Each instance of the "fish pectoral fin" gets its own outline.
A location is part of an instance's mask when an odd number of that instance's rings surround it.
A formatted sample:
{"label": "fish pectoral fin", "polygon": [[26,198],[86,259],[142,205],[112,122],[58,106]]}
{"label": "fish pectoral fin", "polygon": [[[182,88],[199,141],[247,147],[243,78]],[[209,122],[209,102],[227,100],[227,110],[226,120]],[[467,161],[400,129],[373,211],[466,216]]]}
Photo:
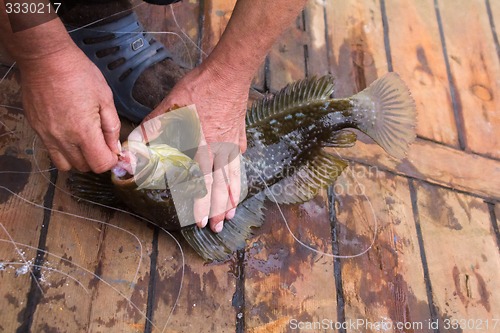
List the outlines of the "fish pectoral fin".
{"label": "fish pectoral fin", "polygon": [[100,174],[96,174],[91,172],[83,173],[76,171],[71,171],[67,180],[67,185],[72,195],[77,199],[81,199],[98,203],[110,206],[117,206],[120,202],[114,191],[114,188],[111,180],[111,176],[110,172]]}
{"label": "fish pectoral fin", "polygon": [[282,180],[265,190],[265,194],[270,200],[279,204],[290,204],[307,202],[316,196],[321,189],[331,185],[348,165],[345,161],[329,154],[321,150],[320,153],[313,159],[291,176]]}
{"label": "fish pectoral fin", "polygon": [[181,231],[182,235],[194,250],[207,261],[224,261],[228,259],[233,252],[244,248],[246,244],[246,240],[253,235],[253,229],[261,226],[264,221],[263,204],[265,197],[262,195],[257,195],[242,202],[238,207],[234,218],[230,220],[225,220],[223,230],[219,233],[214,233],[209,227],[199,228],[195,225],[184,228]]}
{"label": "fish pectoral fin", "polygon": [[357,138],[357,135],[353,132],[349,130],[341,130],[337,131],[333,131],[328,138],[325,139],[323,145],[325,147],[334,147],[345,148],[354,146],[355,143]]}

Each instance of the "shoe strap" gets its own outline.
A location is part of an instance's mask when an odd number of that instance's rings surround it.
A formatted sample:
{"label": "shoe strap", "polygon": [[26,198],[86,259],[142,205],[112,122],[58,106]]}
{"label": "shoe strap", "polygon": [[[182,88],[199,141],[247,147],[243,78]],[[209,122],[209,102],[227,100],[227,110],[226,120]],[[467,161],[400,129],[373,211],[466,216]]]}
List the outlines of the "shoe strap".
{"label": "shoe strap", "polygon": [[[163,44],[155,40],[151,34],[146,32],[135,13],[131,14],[110,23],[97,26],[93,25],[82,28],[77,28],[65,25],[75,43],[102,72],[112,90],[117,111],[120,115],[138,123],[153,110],[141,104],[134,99],[132,93],[135,82],[145,69],[165,59],[172,57]],[[115,52],[102,57],[98,57],[98,52],[114,47],[120,48]],[[110,64],[120,59],[125,59],[124,63],[110,70]],[[85,42],[91,39],[100,39],[104,40],[93,43]],[[115,38],[105,40],[111,34]],[[128,72],[128,76],[122,77]]]}

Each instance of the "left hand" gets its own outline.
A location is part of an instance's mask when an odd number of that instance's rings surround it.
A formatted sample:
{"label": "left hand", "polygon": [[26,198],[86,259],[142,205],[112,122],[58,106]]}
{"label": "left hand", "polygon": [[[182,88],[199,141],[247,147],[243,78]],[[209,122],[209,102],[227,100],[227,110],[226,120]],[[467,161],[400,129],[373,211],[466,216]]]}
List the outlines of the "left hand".
{"label": "left hand", "polygon": [[171,92],[145,120],[151,119],[164,113],[176,105],[181,106],[195,104],[201,124],[206,143],[202,142],[195,158],[203,172],[208,193],[204,198],[194,200],[194,215],[196,223],[199,227],[205,227],[209,220],[211,229],[215,232],[220,232],[223,227],[224,218],[230,219],[234,217],[240,194],[240,161],[239,154],[246,150],[246,141],[245,118],[250,82],[237,77],[231,77],[231,71],[202,65],[192,70],[175,86]]}

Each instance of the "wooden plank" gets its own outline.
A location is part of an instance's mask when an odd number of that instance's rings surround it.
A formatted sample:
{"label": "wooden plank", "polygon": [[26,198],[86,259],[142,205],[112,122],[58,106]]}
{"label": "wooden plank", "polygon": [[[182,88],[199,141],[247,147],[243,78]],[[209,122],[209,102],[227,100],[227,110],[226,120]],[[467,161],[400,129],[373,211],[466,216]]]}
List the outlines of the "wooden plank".
{"label": "wooden plank", "polygon": [[480,199],[416,181],[415,188],[417,198],[418,212],[434,301],[441,314],[441,332],[456,331],[451,329],[444,329],[445,319],[454,320],[465,320],[465,324],[470,326],[462,326],[463,331],[472,331],[476,332],[485,331],[492,332],[498,330],[498,322],[495,330],[492,326],[485,328],[485,321],[489,319],[490,325],[494,323],[492,319],[499,319],[500,299],[498,292],[500,285],[498,274],[500,267],[500,258],[496,241],[496,236],[493,230],[487,204]]}
{"label": "wooden plank", "polygon": [[[231,301],[235,292],[236,278],[230,273],[235,262],[213,265],[206,265],[200,257],[185,243],[181,242],[185,257],[184,276],[182,269],[182,255],[178,248],[167,234],[162,233],[159,238],[157,267],[156,272],[154,290],[154,314],[153,321],[161,333],[165,327],[165,332],[235,332],[236,311],[232,305]],[[182,288],[178,301],[177,298],[182,282]],[[170,317],[170,314],[175,305],[175,309]]]}
{"label": "wooden plank", "polygon": [[[415,332],[432,332],[424,324],[430,317],[429,309],[417,236],[413,219],[411,199],[407,179],[380,171],[376,168],[351,164],[334,185],[339,234],[338,242],[340,255],[357,257],[342,260],[342,279],[345,304],[345,314],[347,323],[363,320],[374,325],[392,325],[390,331],[397,332],[396,325],[417,325],[422,322],[422,328],[413,327]],[[376,327],[351,327],[346,331],[351,332],[363,331],[370,332],[383,331],[384,326]]]}
{"label": "wooden plank", "polygon": [[304,46],[307,42],[307,36],[304,29],[303,15],[299,15],[292,26],[284,32],[284,33],[276,42],[272,48],[268,56],[270,74],[268,78],[268,88],[273,92],[278,91],[289,83],[305,78],[305,69]]}
{"label": "wooden plank", "polygon": [[496,110],[500,109],[500,61],[497,55],[484,1],[461,1],[459,6],[456,1],[448,0],[441,0],[439,3],[452,76],[456,88],[456,97],[459,108],[458,112],[463,115],[466,140],[466,148],[472,151],[489,156],[500,158],[500,131],[494,130],[500,126],[500,113]]}
{"label": "wooden plank", "polygon": [[92,294],[91,307],[89,321],[89,332],[143,332],[146,322],[148,291],[148,286],[150,282],[150,256],[152,246],[151,242],[153,234],[152,229],[143,222],[137,220],[131,216],[123,213],[115,213],[109,222],[116,227],[106,227],[102,236],[102,244],[99,250],[99,261],[95,269],[104,281],[99,283],[94,279],[91,283],[95,287]]}
{"label": "wooden plank", "polygon": [[217,44],[225,29],[230,18],[237,0],[211,0],[209,1],[205,1],[204,6],[204,20],[203,33],[202,48],[205,54],[209,54]]}
{"label": "wooden plank", "polygon": [[326,35],[327,26],[326,25],[325,14],[326,0],[309,0],[304,10],[305,29],[307,35],[306,46],[307,50],[306,67],[308,76],[320,75],[324,75],[329,73],[328,57]]}
{"label": "wooden plank", "polygon": [[350,1],[332,0],[326,2],[326,10],[327,24],[329,28],[328,39],[331,49],[329,55],[330,71],[337,79],[335,96],[340,97],[351,96],[388,71],[383,35],[383,28],[379,1],[366,1],[360,0]]}
{"label": "wooden plank", "polygon": [[344,158],[379,167],[399,174],[408,176],[475,194],[487,198],[500,199],[500,167],[498,161],[493,160],[473,154],[468,154],[452,148],[417,139],[408,152],[408,157],[401,161],[395,159],[391,157],[370,139],[360,133],[359,139],[354,147],[346,149],[333,149],[329,151],[339,155]]}
{"label": "wooden plank", "polygon": [[199,32],[199,18],[200,12],[199,1],[189,0],[167,6],[161,6],[146,4],[137,7],[136,11],[147,31],[152,32],[156,39],[162,42],[172,54],[176,62],[181,63],[190,67],[195,67],[201,57],[200,50],[198,46]]}
{"label": "wooden plank", "polygon": [[[498,38],[500,38],[500,3],[497,1],[492,0],[488,0],[491,10],[494,26],[495,24],[495,31]],[[497,52],[500,52],[500,50],[497,49]]]}
{"label": "wooden plank", "polygon": [[[331,242],[331,229],[325,199],[319,196],[306,204],[281,207],[291,232],[287,228],[284,220],[274,203],[268,203],[265,223],[246,250],[245,265],[245,326],[249,332],[290,332],[300,322],[319,322],[323,320],[337,321],[337,309]],[[301,241],[311,247],[327,254],[316,253],[295,241],[291,233]]]}
{"label": "wooden plank", "polygon": [[416,102],[418,119],[417,128],[417,134],[422,137],[453,146],[458,148],[458,138],[451,100],[445,62],[435,12],[433,0],[416,1],[406,0],[385,0],[388,21],[390,44],[394,71],[399,73],[403,79],[408,85]]}
{"label": "wooden plank", "polygon": [[[27,303],[27,295],[30,289],[31,281],[31,270],[35,260],[44,214],[43,205],[48,186],[49,172],[39,170],[48,170],[50,162],[42,149],[32,149],[32,145],[35,134],[18,108],[20,103],[19,86],[13,75],[9,75],[0,85],[0,104],[15,107],[0,107],[0,282],[0,332],[14,332],[22,324],[23,312]],[[4,71],[0,69],[0,78],[4,75]],[[30,202],[40,206],[33,206]]]}
{"label": "wooden plank", "polygon": [[[64,274],[52,273],[46,275],[47,286],[42,299],[37,306],[32,325],[33,331],[42,331],[47,327],[60,327],[73,332],[90,330],[115,332],[132,331],[137,327],[144,327],[145,318],[139,313],[146,313],[147,286],[149,269],[150,240],[152,232],[126,215],[117,213],[88,204],[80,204],[65,191],[66,174],[61,174],[57,183],[58,189],[54,198],[54,211],[51,217],[46,247],[49,252],[44,266],[60,270]],[[139,258],[139,245],[136,239],[130,235],[113,227],[113,225],[126,228],[136,235],[142,243],[143,257]],[[132,300],[138,310],[132,307],[124,298]],[[141,265],[134,280],[139,261]],[[106,226],[102,222],[112,224]]]}
{"label": "wooden plank", "polygon": [[[234,277],[228,274],[230,263],[206,266],[199,256],[185,243],[181,242],[185,256],[184,275],[182,275],[183,260],[179,250],[166,233],[160,233],[158,243],[158,254],[157,265],[153,290],[155,297],[153,305],[153,323],[162,331],[165,327],[166,332],[208,331],[225,332],[233,332],[235,328],[236,310],[232,307],[231,300],[236,288],[236,281]],[[209,54],[220,38],[231,16],[235,1],[216,0],[204,2],[204,19],[202,48],[205,54]],[[181,281],[183,287],[177,301],[177,298]],[[175,304],[175,310],[170,314]]]}

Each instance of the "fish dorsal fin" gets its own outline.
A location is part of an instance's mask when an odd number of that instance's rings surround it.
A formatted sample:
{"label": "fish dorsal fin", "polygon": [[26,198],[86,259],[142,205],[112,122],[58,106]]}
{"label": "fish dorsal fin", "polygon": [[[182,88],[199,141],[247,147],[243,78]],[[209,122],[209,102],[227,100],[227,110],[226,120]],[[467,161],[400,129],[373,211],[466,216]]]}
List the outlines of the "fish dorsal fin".
{"label": "fish dorsal fin", "polygon": [[231,256],[233,252],[244,248],[246,244],[246,240],[253,235],[253,229],[261,226],[264,221],[263,207],[264,195],[257,195],[246,200],[239,204],[236,210],[236,213],[233,219],[224,221],[224,227],[220,233],[214,233],[209,227],[199,228],[194,225],[182,229],[181,232],[185,239],[196,252],[207,261],[225,261]]}
{"label": "fish dorsal fin", "polygon": [[319,78],[314,77],[298,81],[290,84],[280,90],[277,94],[269,96],[261,100],[256,101],[248,111],[246,117],[246,124],[250,126],[269,119],[276,115],[288,113],[292,109],[306,106],[310,103],[329,99],[334,90],[334,78],[330,75],[326,75]]}
{"label": "fish dorsal fin", "polygon": [[314,159],[310,161],[291,176],[282,180],[268,188],[265,192],[266,196],[271,200],[279,204],[287,204],[302,203],[310,200],[316,196],[321,189],[333,184],[336,179],[347,166],[347,162],[323,151],[321,151]]}

